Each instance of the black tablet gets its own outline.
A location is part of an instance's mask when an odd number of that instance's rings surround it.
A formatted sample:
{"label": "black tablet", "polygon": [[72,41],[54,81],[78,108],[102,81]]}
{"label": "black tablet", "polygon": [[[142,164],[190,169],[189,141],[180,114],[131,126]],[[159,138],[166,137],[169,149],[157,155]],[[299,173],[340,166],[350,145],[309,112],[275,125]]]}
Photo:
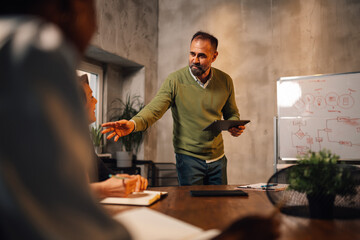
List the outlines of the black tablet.
{"label": "black tablet", "polygon": [[216,120],[213,122],[205,128],[204,127],[203,131],[221,131],[226,130],[226,132],[229,128],[234,127],[241,125],[241,126],[245,125],[251,121],[249,120]]}
{"label": "black tablet", "polygon": [[197,197],[206,196],[248,196],[248,193],[245,192],[241,190],[191,190],[190,192],[191,196]]}

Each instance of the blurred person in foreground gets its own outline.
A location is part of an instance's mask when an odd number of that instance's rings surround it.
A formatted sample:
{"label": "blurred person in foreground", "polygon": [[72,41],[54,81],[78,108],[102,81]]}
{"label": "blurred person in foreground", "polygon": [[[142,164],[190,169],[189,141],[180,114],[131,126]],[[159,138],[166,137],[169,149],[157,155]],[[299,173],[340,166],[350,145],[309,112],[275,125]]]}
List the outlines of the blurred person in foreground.
{"label": "blurred person in foreground", "polygon": [[[94,151],[94,156],[97,161],[97,171],[98,173],[96,178],[91,184],[91,188],[98,198],[113,197],[123,197],[127,196],[130,192],[139,192],[145,190],[147,187],[148,183],[147,179],[144,178],[139,175],[116,174],[104,164],[102,160],[98,157]],[[96,119],[95,111],[97,100],[93,95],[93,92],[90,86],[87,74],[85,74],[79,77],[81,87],[81,92],[80,94],[82,97],[88,117],[88,124],[95,123]],[[120,177],[124,177],[127,178],[123,181],[113,177],[109,178],[109,175],[112,175]]]}
{"label": "blurred person in foreground", "polygon": [[85,112],[80,99],[75,69],[95,30],[95,12],[93,0],[6,0],[1,2],[0,13],[0,110],[1,114],[0,123],[3,127],[0,140],[0,239],[131,239],[127,230],[119,223],[108,216],[94,198],[88,183],[89,179],[88,173],[95,164],[92,160],[92,146],[89,136]]}
{"label": "blurred person in foreground", "polygon": [[280,235],[280,216],[277,209],[270,215],[251,215],[240,218],[236,220],[232,223],[216,237],[212,238],[212,240],[275,240],[279,239]]}

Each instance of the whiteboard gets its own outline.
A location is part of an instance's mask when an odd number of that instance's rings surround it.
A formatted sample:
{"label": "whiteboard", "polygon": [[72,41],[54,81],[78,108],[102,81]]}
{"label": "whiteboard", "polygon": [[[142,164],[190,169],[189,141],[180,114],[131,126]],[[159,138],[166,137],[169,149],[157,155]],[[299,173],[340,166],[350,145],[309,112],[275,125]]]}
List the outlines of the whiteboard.
{"label": "whiteboard", "polygon": [[278,158],[281,160],[294,160],[299,156],[306,153],[310,150],[316,152],[322,149],[329,149],[333,153],[339,155],[341,160],[360,160],[360,72],[348,73],[325,75],[321,75],[280,78],[277,83],[277,109],[278,113],[277,130],[277,144]]}

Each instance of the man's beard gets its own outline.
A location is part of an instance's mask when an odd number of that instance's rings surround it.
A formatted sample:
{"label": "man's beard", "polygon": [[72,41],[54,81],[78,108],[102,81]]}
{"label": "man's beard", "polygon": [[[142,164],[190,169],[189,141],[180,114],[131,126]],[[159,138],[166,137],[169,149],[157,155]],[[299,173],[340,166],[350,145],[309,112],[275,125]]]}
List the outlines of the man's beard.
{"label": "man's beard", "polygon": [[[206,70],[200,65],[194,64],[190,64],[190,68],[193,75],[198,77],[199,76],[200,76],[206,72],[207,70],[206,68]],[[193,67],[195,66],[196,68]]]}

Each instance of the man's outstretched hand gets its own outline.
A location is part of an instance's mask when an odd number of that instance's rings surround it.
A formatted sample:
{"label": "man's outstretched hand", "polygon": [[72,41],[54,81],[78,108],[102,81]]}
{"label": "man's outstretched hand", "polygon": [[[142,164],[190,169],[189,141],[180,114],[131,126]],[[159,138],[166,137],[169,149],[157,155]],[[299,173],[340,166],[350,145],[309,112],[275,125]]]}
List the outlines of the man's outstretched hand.
{"label": "man's outstretched hand", "polygon": [[134,130],[135,126],[134,122],[133,121],[123,120],[125,119],[114,122],[110,122],[102,124],[102,128],[103,127],[107,128],[101,132],[104,134],[106,133],[110,133],[107,137],[107,139],[111,139],[113,136],[115,142],[118,141],[119,137],[121,137],[125,136],[129,134]]}

